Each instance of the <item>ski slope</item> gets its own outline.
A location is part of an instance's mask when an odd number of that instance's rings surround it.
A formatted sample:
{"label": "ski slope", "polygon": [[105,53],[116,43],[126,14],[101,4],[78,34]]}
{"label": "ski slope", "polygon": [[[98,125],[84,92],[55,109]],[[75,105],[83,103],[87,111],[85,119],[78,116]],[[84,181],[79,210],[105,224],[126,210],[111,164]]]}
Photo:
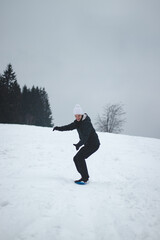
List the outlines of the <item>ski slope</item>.
{"label": "ski slope", "polygon": [[103,133],[98,133],[101,142],[101,146],[99,150],[87,160],[88,167],[90,175],[90,183],[84,186],[76,185],[73,181],[79,177],[73,162],[73,156],[77,153],[73,144],[78,142],[78,135],[76,131],[66,132],[52,132],[52,128],[45,128],[32,126],[18,125],[0,124],[0,240],[160,240],[160,139],[155,139]]}

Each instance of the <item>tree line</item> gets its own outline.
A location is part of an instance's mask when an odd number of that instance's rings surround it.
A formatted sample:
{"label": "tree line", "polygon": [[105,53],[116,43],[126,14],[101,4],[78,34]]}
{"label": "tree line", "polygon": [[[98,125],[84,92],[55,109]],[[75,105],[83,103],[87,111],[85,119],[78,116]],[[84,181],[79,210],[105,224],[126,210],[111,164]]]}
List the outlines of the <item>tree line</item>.
{"label": "tree line", "polygon": [[52,114],[48,98],[48,94],[46,93],[45,88],[33,87],[28,89],[26,85],[21,90],[20,86],[17,81],[16,77],[16,73],[14,72],[11,64],[9,64],[3,74],[0,74],[0,123],[10,123],[23,124],[49,127],[53,126],[52,121]]}

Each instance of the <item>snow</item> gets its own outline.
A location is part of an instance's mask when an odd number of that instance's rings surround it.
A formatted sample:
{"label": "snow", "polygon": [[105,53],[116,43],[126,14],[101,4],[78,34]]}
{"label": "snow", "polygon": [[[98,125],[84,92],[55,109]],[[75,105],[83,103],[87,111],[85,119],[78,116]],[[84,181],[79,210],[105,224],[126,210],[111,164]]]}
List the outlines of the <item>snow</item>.
{"label": "snow", "polygon": [[7,240],[109,240],[160,240],[160,139],[155,139],[103,133],[98,133],[101,143],[101,147],[97,152],[87,159],[87,163],[90,175],[90,183],[84,186],[76,185],[73,181],[79,177],[73,162],[73,157],[76,153],[73,143],[78,143],[78,135],[76,131],[66,132],[52,132],[52,128],[45,128],[32,126],[18,125],[0,124],[0,240]]}

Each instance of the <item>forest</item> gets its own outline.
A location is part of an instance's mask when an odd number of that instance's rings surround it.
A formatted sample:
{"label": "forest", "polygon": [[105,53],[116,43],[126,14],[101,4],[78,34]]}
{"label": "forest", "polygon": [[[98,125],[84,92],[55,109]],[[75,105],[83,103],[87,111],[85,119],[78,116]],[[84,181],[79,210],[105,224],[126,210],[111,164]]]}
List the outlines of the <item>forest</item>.
{"label": "forest", "polygon": [[49,102],[48,95],[44,88],[32,86],[32,88],[28,88],[25,84],[21,90],[21,88],[17,81],[16,75],[11,64],[8,64],[6,69],[0,76],[0,123],[6,123],[23,124],[40,126],[53,127],[53,122],[52,114]]}

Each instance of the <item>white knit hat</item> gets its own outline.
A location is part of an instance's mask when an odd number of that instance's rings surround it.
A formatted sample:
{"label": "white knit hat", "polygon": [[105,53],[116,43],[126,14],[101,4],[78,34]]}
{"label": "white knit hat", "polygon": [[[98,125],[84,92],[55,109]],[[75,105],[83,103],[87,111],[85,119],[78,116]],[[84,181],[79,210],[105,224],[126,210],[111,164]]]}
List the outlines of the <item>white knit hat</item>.
{"label": "white knit hat", "polygon": [[75,115],[80,114],[78,115],[83,115],[84,114],[83,110],[79,104],[76,104],[73,110],[73,114]]}

